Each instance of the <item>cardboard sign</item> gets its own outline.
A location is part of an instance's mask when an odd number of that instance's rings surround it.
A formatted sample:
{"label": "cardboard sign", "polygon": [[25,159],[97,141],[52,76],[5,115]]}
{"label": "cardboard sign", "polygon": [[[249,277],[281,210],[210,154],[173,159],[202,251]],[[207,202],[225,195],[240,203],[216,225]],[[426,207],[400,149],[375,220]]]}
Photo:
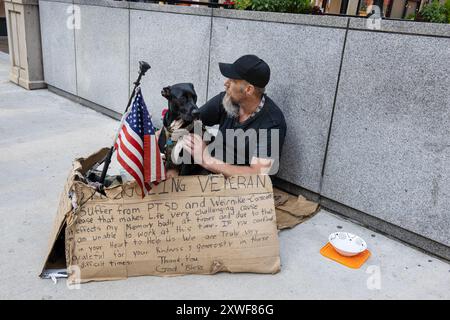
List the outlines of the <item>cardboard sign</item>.
{"label": "cardboard sign", "polygon": [[[153,275],[213,274],[221,271],[234,272],[277,273],[280,269],[279,246],[271,181],[266,175],[234,176],[227,179],[220,175],[198,176],[185,176],[167,180],[153,187],[151,194],[141,200],[139,188],[134,182],[108,189],[104,197],[77,177],[82,177],[88,165],[94,164],[105,149],[89,158],[77,160],[62,195],[48,260],[55,260],[56,240],[64,241],[66,266],[73,271],[69,278],[71,283],[98,280],[124,279],[130,276]],[[51,261],[47,261],[45,268],[49,267]],[[73,198],[67,201],[69,192]]]}

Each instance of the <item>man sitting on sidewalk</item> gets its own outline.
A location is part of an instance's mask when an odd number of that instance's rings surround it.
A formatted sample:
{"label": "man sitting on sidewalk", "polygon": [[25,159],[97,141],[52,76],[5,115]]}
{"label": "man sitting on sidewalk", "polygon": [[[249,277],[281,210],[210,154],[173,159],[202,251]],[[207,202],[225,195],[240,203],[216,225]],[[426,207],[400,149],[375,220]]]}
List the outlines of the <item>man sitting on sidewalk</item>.
{"label": "man sitting on sidewalk", "polygon": [[[200,108],[200,118],[205,126],[219,125],[218,134],[209,149],[200,135],[192,134],[184,136],[184,149],[191,154],[196,164],[213,173],[220,173],[227,177],[239,174],[275,174],[278,170],[279,160],[286,133],[286,124],[284,116],[281,110],[265,93],[265,88],[270,78],[270,69],[266,62],[254,55],[244,55],[231,64],[219,63],[220,72],[227,78],[224,84],[226,91],[219,93]],[[168,172],[168,177],[176,175],[176,172]],[[213,155],[208,151],[213,147]]]}

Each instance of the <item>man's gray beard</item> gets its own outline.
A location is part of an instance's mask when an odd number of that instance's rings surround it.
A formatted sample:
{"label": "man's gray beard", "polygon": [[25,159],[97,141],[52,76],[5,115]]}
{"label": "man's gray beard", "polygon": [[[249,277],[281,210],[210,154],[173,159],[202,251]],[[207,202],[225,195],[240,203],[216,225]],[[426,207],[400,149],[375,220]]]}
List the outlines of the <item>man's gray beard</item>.
{"label": "man's gray beard", "polygon": [[235,104],[231,101],[231,97],[227,94],[225,94],[222,103],[225,110],[228,115],[234,118],[239,116],[239,106]]}

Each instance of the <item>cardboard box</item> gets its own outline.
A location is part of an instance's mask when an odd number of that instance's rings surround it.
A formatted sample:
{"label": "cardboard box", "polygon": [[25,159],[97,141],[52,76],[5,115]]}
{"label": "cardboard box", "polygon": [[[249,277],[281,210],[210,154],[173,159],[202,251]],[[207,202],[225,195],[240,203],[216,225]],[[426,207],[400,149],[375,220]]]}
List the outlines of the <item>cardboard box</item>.
{"label": "cardboard box", "polygon": [[223,271],[230,272],[277,273],[280,269],[279,245],[271,180],[266,175],[244,176],[234,176],[226,179],[221,175],[179,177],[162,182],[152,189],[151,194],[142,199],[137,184],[131,182],[106,189],[106,197],[84,182],[84,176],[89,168],[107,154],[108,149],[103,149],[87,158],[76,159],[61,196],[44,269],[57,268],[66,268],[70,271],[69,283],[122,279],[132,276],[149,275],[167,276],[189,274],[212,274]]}

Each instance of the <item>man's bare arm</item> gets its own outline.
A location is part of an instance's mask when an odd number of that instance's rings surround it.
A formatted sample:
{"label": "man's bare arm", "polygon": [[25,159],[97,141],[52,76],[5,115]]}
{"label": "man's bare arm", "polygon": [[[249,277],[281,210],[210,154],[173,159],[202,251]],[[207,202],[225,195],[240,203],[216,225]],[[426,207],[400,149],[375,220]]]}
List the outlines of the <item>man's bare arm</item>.
{"label": "man's bare arm", "polygon": [[209,157],[204,160],[202,166],[206,169],[214,173],[218,173],[222,174],[226,177],[229,177],[233,175],[239,175],[262,174],[267,174],[269,171],[273,162],[271,159],[255,158],[257,157],[252,158],[251,165],[249,166],[242,166],[229,164],[222,161],[213,157]]}
{"label": "man's bare arm", "polygon": [[219,173],[227,177],[234,175],[264,174],[268,174],[273,163],[273,160],[269,159],[252,157],[250,166],[242,166],[229,164],[213,157],[208,152],[206,146],[202,139],[197,135],[187,135],[184,140],[184,148],[193,156],[195,163],[199,164],[204,168],[214,173]]}

